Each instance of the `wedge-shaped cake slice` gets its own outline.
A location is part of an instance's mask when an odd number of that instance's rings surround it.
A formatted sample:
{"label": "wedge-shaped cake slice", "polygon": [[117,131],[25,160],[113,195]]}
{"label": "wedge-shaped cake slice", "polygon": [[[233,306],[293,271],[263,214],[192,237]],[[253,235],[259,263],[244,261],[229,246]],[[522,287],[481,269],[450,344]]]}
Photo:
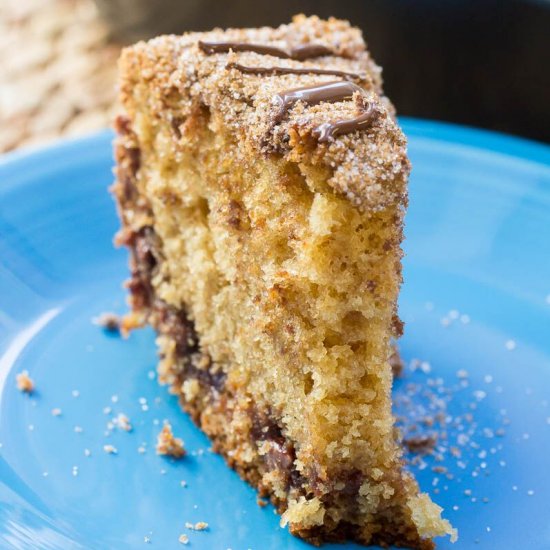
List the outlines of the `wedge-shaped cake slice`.
{"label": "wedge-shaped cake slice", "polygon": [[161,360],[158,373],[233,468],[274,502],[293,533],[313,542],[350,538],[362,543],[399,544],[415,548],[431,548],[431,537],[455,533],[436,506],[403,468],[391,410],[390,343],[403,330],[395,308],[401,280],[401,247],[409,168],[404,137],[395,120],[391,103],[382,95],[380,71],[367,52],[359,30],[342,21],[300,17],[282,27],[220,31],[161,37],[125,50],[120,61],[120,91],[125,114],[117,118],[117,182],[114,188],[122,221],[118,240],[130,248],[132,277],[128,284],[135,323],[149,322],[157,331]]}

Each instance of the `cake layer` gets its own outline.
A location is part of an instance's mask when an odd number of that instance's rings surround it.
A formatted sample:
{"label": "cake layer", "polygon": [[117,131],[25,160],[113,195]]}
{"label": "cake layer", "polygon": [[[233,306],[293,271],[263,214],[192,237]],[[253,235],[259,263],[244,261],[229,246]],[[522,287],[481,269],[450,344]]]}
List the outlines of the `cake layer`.
{"label": "cake layer", "polygon": [[349,537],[366,544],[385,543],[430,548],[432,536],[452,532],[449,523],[439,518],[440,511],[402,468],[401,451],[396,442],[391,411],[391,341],[403,329],[395,310],[401,277],[400,250],[408,168],[405,140],[381,91],[379,73],[365,49],[359,33],[343,22],[298,18],[293,24],[276,29],[234,30],[160,38],[125,51],[121,63],[121,88],[126,117],[118,119],[117,182],[115,188],[123,225],[118,241],[130,247],[132,275],[129,285],[134,312],[156,328],[161,356],[159,373],[232,466],[273,500],[294,533],[315,542]]}

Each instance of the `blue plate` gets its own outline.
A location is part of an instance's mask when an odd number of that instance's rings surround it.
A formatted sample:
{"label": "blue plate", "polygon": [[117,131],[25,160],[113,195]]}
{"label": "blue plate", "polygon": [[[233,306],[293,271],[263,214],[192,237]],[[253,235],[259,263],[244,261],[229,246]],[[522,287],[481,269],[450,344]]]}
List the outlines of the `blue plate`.
{"label": "blue plate", "polygon": [[[192,548],[253,550],[310,548],[281,529],[272,508],[258,508],[254,492],[209,451],[209,441],[179,409],[176,400],[154,381],[156,359],[153,333],[149,329],[135,333],[126,341],[106,333],[90,322],[103,311],[125,312],[125,294],[120,285],[127,273],[126,252],[115,250],[111,243],[118,224],[107,188],[111,180],[111,134],[106,132],[81,140],[62,143],[40,151],[8,155],[0,163],[0,548],[86,549],[181,548],[178,537],[186,532]],[[423,489],[431,493],[461,534],[457,546],[441,540],[439,548],[459,548],[540,549],[550,549],[550,403],[550,152],[546,147],[521,140],[454,126],[404,119],[413,165],[406,236],[405,280],[400,309],[407,326],[401,353],[412,365],[394,390],[399,404],[419,382],[433,394],[424,406],[440,411],[443,400],[447,439],[439,442],[435,457],[422,458],[412,466]],[[153,452],[156,436],[165,418],[171,422],[175,433],[183,438],[191,455],[179,462],[164,459]],[[15,374],[27,369],[38,391],[31,397],[16,391]],[[107,425],[119,411],[129,416],[134,428],[130,434]],[[207,521],[208,531],[187,530],[185,522]],[[105,453],[105,444],[116,446],[118,455]],[[357,548],[351,544],[333,547]]]}

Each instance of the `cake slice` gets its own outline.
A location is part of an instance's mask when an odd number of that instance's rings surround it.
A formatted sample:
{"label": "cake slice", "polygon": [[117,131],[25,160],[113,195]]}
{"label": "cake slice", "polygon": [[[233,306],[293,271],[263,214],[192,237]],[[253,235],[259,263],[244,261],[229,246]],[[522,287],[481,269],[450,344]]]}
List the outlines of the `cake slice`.
{"label": "cake slice", "polygon": [[300,16],[281,28],[235,29],[162,37],[125,49],[120,60],[120,92],[125,113],[116,120],[117,181],[114,188],[123,225],[117,241],[130,247],[131,278],[128,284],[134,324],[149,323],[157,330],[160,355],[159,379],[166,383],[233,468],[275,504],[292,533],[315,543],[348,538],[366,544],[397,544],[413,548],[432,548],[432,537],[455,533],[436,506],[404,469],[391,410],[391,342],[403,329],[395,309],[401,280],[401,244],[409,168],[405,138],[396,122],[392,105],[382,93],[380,72],[367,51],[360,32],[343,21]]}

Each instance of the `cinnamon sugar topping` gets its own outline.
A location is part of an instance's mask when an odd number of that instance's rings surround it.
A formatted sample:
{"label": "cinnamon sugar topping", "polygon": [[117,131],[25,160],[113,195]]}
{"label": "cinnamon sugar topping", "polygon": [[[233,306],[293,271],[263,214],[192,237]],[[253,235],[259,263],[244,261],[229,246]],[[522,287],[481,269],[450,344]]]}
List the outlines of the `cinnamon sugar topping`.
{"label": "cinnamon sugar topping", "polygon": [[336,136],[367,129],[374,120],[377,114],[373,104],[368,102],[362,113],[357,117],[350,119],[345,119],[324,123],[316,127],[312,132],[319,142],[327,142],[331,140]]}

